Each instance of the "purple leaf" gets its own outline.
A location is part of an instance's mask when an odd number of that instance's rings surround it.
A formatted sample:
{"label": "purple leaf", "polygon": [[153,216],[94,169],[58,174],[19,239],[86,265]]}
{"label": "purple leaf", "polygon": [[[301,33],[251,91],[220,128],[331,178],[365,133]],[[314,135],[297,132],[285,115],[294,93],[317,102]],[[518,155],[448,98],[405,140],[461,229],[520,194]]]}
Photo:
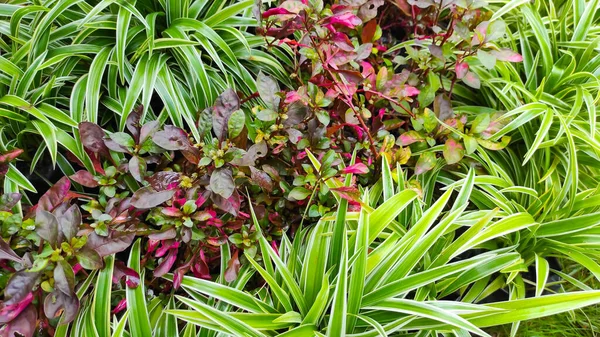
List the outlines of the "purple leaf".
{"label": "purple leaf", "polygon": [[54,318],[58,317],[61,313],[63,314],[62,321],[63,325],[74,320],[79,310],[80,303],[78,297],[73,293],[68,295],[58,290],[54,290],[53,292],[47,295],[44,301],[44,312],[48,318]]}
{"label": "purple leaf", "polygon": [[376,17],[377,16],[378,8],[382,6],[384,4],[384,0],[369,0],[363,5],[359,8],[358,12],[358,16],[362,21],[363,22],[367,22]]}
{"label": "purple leaf", "polygon": [[0,324],[5,324],[13,320],[32,302],[33,298],[33,293],[29,292],[24,299],[18,302],[11,304],[7,304],[0,302]]}
{"label": "purple leaf", "polygon": [[76,236],[82,221],[82,216],[79,207],[76,205],[72,205],[67,211],[62,214],[57,218],[60,230],[68,242],[74,237]]}
{"label": "purple leaf", "polygon": [[155,190],[164,190],[168,189],[170,185],[178,184],[180,179],[180,173],[171,171],[160,171],[145,179]]}
{"label": "purple leaf", "polygon": [[0,239],[0,260],[10,260],[18,263],[22,263],[22,259],[12,250],[9,244],[5,242],[1,237]]}
{"label": "purple leaf", "polygon": [[17,336],[28,337],[33,337],[37,323],[38,318],[36,308],[32,305],[28,305],[26,309],[22,311],[20,315],[15,319],[10,322],[0,329],[0,337],[13,337]]}
{"label": "purple leaf", "polygon": [[301,101],[296,101],[289,105],[287,114],[288,118],[283,122],[284,126],[289,127],[293,126],[297,127],[300,123],[304,121],[308,113],[308,107],[304,105]]}
{"label": "purple leaf", "polygon": [[211,199],[216,207],[237,217],[240,208],[241,202],[240,197],[236,189],[233,193],[229,198],[224,198],[218,194],[214,193],[211,194]]}
{"label": "purple leaf", "polygon": [[147,209],[155,207],[171,199],[176,192],[174,189],[168,190],[158,191],[154,190],[151,186],[147,186],[139,189],[133,195],[131,201],[131,205],[139,209]]}
{"label": "purple leaf", "polygon": [[144,159],[140,157],[136,156],[134,156],[130,159],[129,164],[129,171],[134,178],[136,180],[139,182],[143,182],[143,178],[146,172],[146,163]]}
{"label": "purple leaf", "polygon": [[88,122],[81,122],[79,126],[80,139],[84,147],[93,152],[101,154],[108,155],[108,150],[104,142],[105,133],[100,126],[96,124]]}
{"label": "purple leaf", "polygon": [[62,292],[66,295],[73,293],[75,280],[74,277],[74,273],[72,268],[66,261],[62,260],[62,261],[57,262],[56,266],[54,270],[54,287]]}
{"label": "purple leaf", "polygon": [[260,71],[257,77],[256,83],[258,92],[262,100],[267,104],[267,108],[277,111],[279,106],[280,98],[277,94],[280,92],[280,88],[276,80]]}
{"label": "purple leaf", "polygon": [[99,186],[98,182],[95,180],[93,175],[89,172],[85,170],[81,170],[70,176],[70,179],[78,183],[83,186],[90,188],[94,188]]}
{"label": "purple leaf", "polygon": [[116,253],[120,252],[128,248],[131,244],[135,236],[134,233],[111,231],[107,237],[97,235],[94,231],[89,235],[87,239],[86,248],[95,250],[101,257],[107,256]]}
{"label": "purple leaf", "polygon": [[183,130],[174,126],[168,125],[165,126],[163,131],[159,131],[155,132],[152,138],[155,143],[162,148],[169,150],[185,150],[192,146],[189,141],[187,133]]}
{"label": "purple leaf", "polygon": [[157,131],[159,129],[160,125],[159,121],[155,120],[156,121],[151,121],[143,125],[141,128],[138,144],[142,144],[149,138],[147,137],[152,137]]}
{"label": "purple leaf", "polygon": [[33,288],[38,280],[39,276],[39,272],[33,272],[19,271],[13,275],[9,280],[4,291],[4,298],[5,300],[4,305],[12,305],[24,300],[31,292]]}
{"label": "purple leaf", "polygon": [[178,250],[176,249],[170,249],[167,255],[154,271],[154,277],[161,277],[167,273],[169,272],[177,258],[177,254]]}
{"label": "purple leaf", "polygon": [[267,153],[268,149],[266,142],[262,141],[252,145],[248,150],[242,157],[243,158],[238,158],[234,159],[231,163],[238,166],[251,166],[255,165],[255,161],[260,158],[264,157]]}
{"label": "purple leaf", "polygon": [[232,172],[230,168],[220,168],[213,171],[210,180],[210,188],[213,192],[218,194],[226,199],[232,195],[235,188],[235,184],[232,176]]}
{"label": "purple leaf", "polygon": [[56,217],[51,213],[42,209],[37,209],[36,214],[35,220],[36,228],[36,232],[40,237],[48,242],[52,247],[56,247],[58,242],[59,235],[59,231],[58,224]]}
{"label": "purple leaf", "polygon": [[9,211],[20,201],[22,197],[20,193],[4,193],[0,198],[0,211]]}
{"label": "purple leaf", "polygon": [[241,267],[241,264],[238,257],[239,252],[237,249],[235,252],[228,262],[227,267],[225,271],[225,279],[227,282],[231,282],[237,279],[238,274]]}
{"label": "purple leaf", "polygon": [[233,112],[240,108],[240,103],[239,98],[235,91],[228,89],[220,95],[216,100],[213,109],[212,118],[212,122],[213,130],[219,141],[223,140],[227,134],[228,121]]}

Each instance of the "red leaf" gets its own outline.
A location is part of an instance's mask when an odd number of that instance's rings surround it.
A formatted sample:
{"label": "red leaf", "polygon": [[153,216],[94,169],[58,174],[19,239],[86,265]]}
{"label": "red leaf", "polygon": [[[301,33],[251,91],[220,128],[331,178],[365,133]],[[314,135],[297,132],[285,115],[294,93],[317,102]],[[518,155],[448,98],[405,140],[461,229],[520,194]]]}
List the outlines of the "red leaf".
{"label": "red leaf", "polygon": [[337,194],[342,198],[347,200],[352,201],[360,202],[360,193],[357,188],[344,186],[344,187],[335,188],[331,189],[331,190]]}
{"label": "red leaf", "polygon": [[56,207],[65,201],[66,197],[67,198],[71,183],[68,177],[63,177],[44,194],[40,199],[38,203],[38,209],[46,210],[50,212]]}
{"label": "red leaf", "polygon": [[99,186],[97,181],[95,180],[93,175],[89,172],[85,170],[81,170],[70,176],[70,179],[78,183],[83,186],[90,188],[94,188]]}

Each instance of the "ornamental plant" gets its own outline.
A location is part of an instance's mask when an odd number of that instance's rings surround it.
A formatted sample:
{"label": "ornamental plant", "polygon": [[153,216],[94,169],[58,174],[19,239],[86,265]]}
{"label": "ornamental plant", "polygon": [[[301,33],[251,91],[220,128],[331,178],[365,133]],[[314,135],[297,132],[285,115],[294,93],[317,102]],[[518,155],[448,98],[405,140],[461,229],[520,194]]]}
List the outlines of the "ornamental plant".
{"label": "ornamental plant", "polygon": [[[311,137],[319,139],[317,148],[332,148],[339,152],[351,153],[355,149],[360,151],[359,157],[370,163],[383,154],[393,163],[407,164],[413,153],[418,154],[414,172],[420,174],[432,169],[440,152],[447,164],[455,164],[480,146],[494,150],[503,149],[510,140],[509,136],[495,142],[489,139],[505,123],[499,120],[500,114],[481,113],[472,118],[462,113],[454,113],[451,101],[453,92],[469,90],[463,85],[476,89],[480,88],[480,80],[471,68],[494,68],[497,61],[521,62],[521,56],[511,50],[498,48],[493,42],[505,35],[505,24],[500,20],[489,21],[490,14],[483,9],[484,1],[397,1],[397,7],[383,7],[402,19],[398,23],[405,36],[412,36],[412,40],[390,47],[384,41],[385,27],[381,27],[382,18],[376,19],[377,9],[383,5],[384,1],[343,1],[326,7],[322,1],[288,0],[261,13],[262,27],[260,31],[264,36],[277,39],[271,45],[286,44],[295,54],[292,75],[298,85],[296,90],[286,92],[281,110],[274,109],[272,101],[258,108],[257,117],[264,122],[276,121],[273,130],[281,130],[277,119],[300,104],[308,108],[308,128],[291,140],[300,147],[307,147]],[[271,131],[259,128],[261,134]]]}

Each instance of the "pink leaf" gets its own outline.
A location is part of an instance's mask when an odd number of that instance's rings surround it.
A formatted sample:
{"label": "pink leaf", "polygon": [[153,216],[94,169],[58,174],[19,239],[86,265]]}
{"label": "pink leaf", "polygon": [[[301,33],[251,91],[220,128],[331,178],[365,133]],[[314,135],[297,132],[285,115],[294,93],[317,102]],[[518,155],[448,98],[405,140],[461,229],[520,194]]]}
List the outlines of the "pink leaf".
{"label": "pink leaf", "polygon": [[495,56],[497,60],[501,61],[516,62],[522,62],[523,60],[523,56],[518,53],[514,52],[513,50],[507,49],[502,49],[498,51],[491,51],[491,53]]}
{"label": "pink leaf", "polygon": [[363,22],[357,16],[349,12],[345,12],[347,13],[337,14],[329,18],[329,23],[333,25],[334,24],[338,24],[345,27],[352,29],[361,24]]}
{"label": "pink leaf", "polygon": [[455,68],[457,78],[460,79],[464,78],[469,68],[468,64],[465,62],[457,62]]}
{"label": "pink leaf", "polygon": [[406,85],[404,86],[405,96],[415,96],[419,94],[420,92],[418,88],[408,85]]}
{"label": "pink leaf", "polygon": [[479,89],[481,85],[480,79],[479,78],[476,74],[470,71],[468,71],[466,75],[463,79],[463,82],[469,86],[475,89]]}
{"label": "pink leaf", "polygon": [[272,8],[262,13],[262,18],[265,19],[271,16],[275,15],[290,14],[294,14],[287,10],[288,9],[277,7],[279,8]]}
{"label": "pink leaf", "polygon": [[358,174],[365,174],[369,172],[368,168],[365,164],[361,163],[357,163],[357,164],[352,165],[345,168],[342,171],[343,174],[349,174],[347,173]]}

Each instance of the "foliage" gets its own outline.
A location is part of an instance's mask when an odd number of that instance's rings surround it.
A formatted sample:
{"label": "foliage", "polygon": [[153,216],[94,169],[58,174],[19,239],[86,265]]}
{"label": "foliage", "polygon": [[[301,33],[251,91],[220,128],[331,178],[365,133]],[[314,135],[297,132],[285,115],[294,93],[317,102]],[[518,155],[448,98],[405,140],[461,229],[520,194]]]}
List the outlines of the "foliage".
{"label": "foliage", "polygon": [[[39,3],[18,0],[0,7],[0,150],[0,178],[4,177],[4,192],[0,200],[0,287],[4,296],[0,306],[0,335],[107,336],[269,336],[486,335],[504,324],[512,337],[526,333],[536,324],[520,322],[560,313],[581,326],[577,309],[600,302],[598,244],[600,216],[596,114],[599,98],[598,1],[475,1],[401,0],[279,1],[274,6],[258,1],[94,1],[62,0]],[[44,164],[57,165],[66,177],[51,176],[39,171]],[[33,182],[34,169],[44,182]]]}
{"label": "foliage", "polygon": [[[511,279],[510,274],[523,261],[513,248],[496,248],[492,243],[499,233],[519,230],[523,222],[535,223],[529,214],[500,215],[495,210],[467,211],[467,203],[476,178],[472,170],[449,211],[443,212],[454,191],[448,190],[428,209],[421,209],[415,191],[406,189],[390,180],[382,188],[393,192],[389,195],[365,190],[362,198],[363,206],[359,212],[350,212],[342,205],[333,216],[323,218],[314,228],[300,230],[291,243],[285,236],[278,251],[271,248],[263,236],[259,238],[264,259],[262,264],[248,258],[256,272],[262,276],[268,286],[242,292],[237,289],[185,276],[181,284],[191,297],[178,297],[179,301],[190,309],[173,309],[167,311],[183,321],[225,334],[261,336],[275,335],[288,336],[322,335],[333,336],[357,335],[366,336],[386,336],[418,330],[425,336],[428,332],[488,336],[481,328],[544,316],[577,308],[600,301],[597,291],[572,292],[541,296],[541,291],[533,297],[517,300],[516,292],[525,292],[524,283],[520,276]],[[494,293],[507,287],[511,283],[521,285],[510,290],[506,301],[498,301]],[[228,304],[219,308],[205,302],[204,297],[217,299]],[[457,230],[463,226],[471,227],[461,234]],[[385,164],[383,176],[392,174]],[[394,220],[407,216],[407,223]],[[545,279],[538,279],[542,284],[540,289],[544,290]]]}
{"label": "foliage", "polygon": [[[289,81],[279,61],[288,58],[283,50],[276,57],[263,51],[264,40],[248,32],[257,24],[249,12],[254,1],[182,1],[178,0],[100,1],[63,0],[47,2],[11,0],[0,5],[0,65],[0,149],[23,148],[32,172],[44,164],[42,160],[47,153],[53,166],[57,164],[65,175],[72,175],[72,169],[58,149],[62,147],[91,168],[89,160],[78,141],[77,128],[79,122],[87,121],[107,126],[109,130],[123,131],[128,115],[135,105],[141,104],[143,116],[164,121],[169,119],[177,126],[193,129],[199,111],[211,105],[219,93],[228,88],[235,88],[245,96],[256,92],[255,75],[261,70],[274,75],[285,84]],[[22,188],[36,191],[23,175],[11,172],[9,179]]]}
{"label": "foliage", "polygon": [[[499,114],[481,114],[473,119],[467,119],[467,115],[454,113],[450,99],[455,90],[468,91],[459,82],[478,89],[480,81],[476,73],[469,69],[484,67],[493,69],[497,61],[521,62],[521,56],[509,49],[496,47],[493,42],[505,35],[505,25],[501,20],[487,21],[482,2],[447,1],[440,4],[419,0],[408,14],[401,5],[397,15],[412,16],[400,24],[413,33],[413,38],[389,49],[381,41],[383,31],[375,17],[383,1],[341,1],[340,5],[325,7],[322,1],[305,2],[289,0],[276,7],[263,12],[263,34],[274,37],[289,45],[296,54],[293,75],[298,83],[298,89],[286,93],[283,110],[292,110],[299,102],[309,107],[309,113],[317,126],[309,134],[320,131],[331,140],[318,145],[352,152],[354,142],[370,153],[364,155],[369,162],[383,153],[394,163],[407,164],[413,152],[419,155],[415,165],[415,174],[421,174],[434,168],[437,153],[442,154],[448,164],[456,164],[464,155],[473,153],[479,145],[494,150],[503,148],[511,139],[506,136],[496,143],[490,140],[502,123],[498,122]],[[277,105],[260,107],[257,117],[268,122],[277,119]],[[287,38],[294,32],[296,39]]]}

